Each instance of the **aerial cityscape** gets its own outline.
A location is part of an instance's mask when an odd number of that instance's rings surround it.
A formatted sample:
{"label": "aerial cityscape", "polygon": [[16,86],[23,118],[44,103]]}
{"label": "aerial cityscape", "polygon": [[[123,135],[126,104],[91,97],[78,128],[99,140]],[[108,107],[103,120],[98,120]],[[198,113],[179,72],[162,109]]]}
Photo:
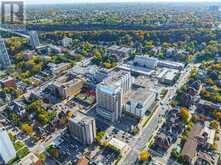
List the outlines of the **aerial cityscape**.
{"label": "aerial cityscape", "polygon": [[58,3],[50,1],[46,4],[42,1],[26,4],[22,1],[6,1],[0,1],[1,11],[0,36],[0,165],[221,165],[221,2],[210,1],[206,2],[194,1],[182,2],[178,1],[156,2],[145,1],[137,2],[132,0],[120,2],[115,1],[106,3],[98,0],[91,4],[84,1]]}

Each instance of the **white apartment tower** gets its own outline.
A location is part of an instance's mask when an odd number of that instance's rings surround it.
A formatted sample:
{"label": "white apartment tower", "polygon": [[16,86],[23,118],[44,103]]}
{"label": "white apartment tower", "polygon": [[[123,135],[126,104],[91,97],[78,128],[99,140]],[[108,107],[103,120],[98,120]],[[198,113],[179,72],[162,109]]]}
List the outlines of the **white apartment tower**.
{"label": "white apartment tower", "polygon": [[106,79],[96,87],[96,100],[97,104],[96,109],[97,114],[110,121],[114,122],[118,121],[121,117],[122,113],[123,99],[123,95],[130,89],[133,82],[133,79],[130,73],[131,72],[122,71],[118,71],[120,72],[114,72]]}
{"label": "white apartment tower", "polygon": [[73,115],[73,116],[69,121],[69,130],[71,135],[80,142],[84,144],[92,144],[94,141],[96,137],[96,128],[95,119],[92,117],[86,115],[80,112],[78,112]]}

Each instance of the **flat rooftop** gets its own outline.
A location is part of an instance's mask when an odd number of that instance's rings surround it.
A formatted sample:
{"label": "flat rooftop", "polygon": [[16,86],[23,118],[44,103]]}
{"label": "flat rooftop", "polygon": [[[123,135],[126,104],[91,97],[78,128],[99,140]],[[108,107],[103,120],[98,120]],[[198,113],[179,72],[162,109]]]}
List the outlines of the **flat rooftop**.
{"label": "flat rooftop", "polygon": [[64,86],[62,87],[67,88],[74,85],[74,84],[79,82],[83,80],[82,77],[74,75],[75,74],[67,74],[65,75],[60,77],[55,81],[54,85],[59,86]]}
{"label": "flat rooftop", "polygon": [[100,84],[103,86],[107,86],[112,87],[114,88],[119,87],[120,83],[119,81],[126,75],[130,74],[130,72],[125,71],[121,70],[117,72],[115,71],[110,73],[106,79]]}
{"label": "flat rooftop", "polygon": [[94,118],[86,115],[87,114],[84,114],[80,112],[76,111],[73,115],[71,119],[70,117],[70,121],[77,124],[82,123],[88,123],[93,120],[94,120]]}
{"label": "flat rooftop", "polygon": [[150,80],[149,80],[146,78],[141,76],[137,78],[135,82],[132,86],[131,90],[126,93],[124,97],[124,102],[129,102],[127,101],[132,100],[138,102],[145,102],[148,98],[153,97],[153,96],[156,92],[154,90],[154,83]]}

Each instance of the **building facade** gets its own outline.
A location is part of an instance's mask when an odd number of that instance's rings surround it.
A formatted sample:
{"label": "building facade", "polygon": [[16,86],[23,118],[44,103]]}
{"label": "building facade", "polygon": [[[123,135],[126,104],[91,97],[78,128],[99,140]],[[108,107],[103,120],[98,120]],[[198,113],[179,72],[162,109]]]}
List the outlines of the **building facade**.
{"label": "building facade", "polygon": [[108,120],[114,122],[118,121],[121,117],[122,113],[123,100],[123,96],[131,87],[133,80],[133,79],[129,72],[122,71],[118,72],[114,72],[106,79],[96,87],[96,98],[97,104],[96,108],[97,114],[103,117]]}
{"label": "building facade", "polygon": [[157,67],[158,63],[158,59],[156,58],[150,57],[146,55],[141,56],[141,55],[139,56],[135,56],[134,63],[134,65],[136,65],[147,68],[154,69]]}
{"label": "building facade", "polygon": [[36,31],[32,31],[29,33],[30,37],[30,42],[31,46],[35,49],[39,47],[40,45],[40,43],[38,35]]}
{"label": "building facade", "polygon": [[7,68],[11,65],[11,61],[8,54],[5,44],[4,40],[2,39],[0,39],[0,68]]}
{"label": "building facade", "polygon": [[92,117],[87,116],[84,114],[80,112],[76,112],[69,121],[69,130],[72,136],[82,143],[85,144],[92,144],[94,142],[96,135],[96,126],[95,119]]}

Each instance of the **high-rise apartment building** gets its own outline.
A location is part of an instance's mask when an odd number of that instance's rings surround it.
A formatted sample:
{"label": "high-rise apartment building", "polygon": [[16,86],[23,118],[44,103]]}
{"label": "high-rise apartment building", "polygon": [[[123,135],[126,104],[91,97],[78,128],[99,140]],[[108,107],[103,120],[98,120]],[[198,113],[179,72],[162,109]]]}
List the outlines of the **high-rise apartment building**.
{"label": "high-rise apartment building", "polygon": [[95,119],[92,117],[86,115],[80,112],[76,112],[69,121],[69,130],[72,136],[82,143],[85,144],[92,144],[94,142],[96,135],[96,126]]}
{"label": "high-rise apartment building", "polygon": [[10,66],[11,65],[11,61],[8,54],[5,44],[4,39],[0,39],[0,67],[2,68],[6,68]]}
{"label": "high-rise apartment building", "polygon": [[123,102],[122,104],[123,95],[129,90],[130,90],[133,80],[132,76],[131,76],[130,72],[122,71],[118,71],[120,72],[112,72],[112,74],[96,87],[96,100],[97,104],[96,109],[97,114],[101,116],[110,121],[114,122],[118,121],[121,117],[122,113],[122,108]]}
{"label": "high-rise apartment building", "polygon": [[39,40],[38,33],[36,31],[32,31],[28,34],[30,34],[30,43],[32,47],[36,49],[36,48],[40,46],[40,42]]}

